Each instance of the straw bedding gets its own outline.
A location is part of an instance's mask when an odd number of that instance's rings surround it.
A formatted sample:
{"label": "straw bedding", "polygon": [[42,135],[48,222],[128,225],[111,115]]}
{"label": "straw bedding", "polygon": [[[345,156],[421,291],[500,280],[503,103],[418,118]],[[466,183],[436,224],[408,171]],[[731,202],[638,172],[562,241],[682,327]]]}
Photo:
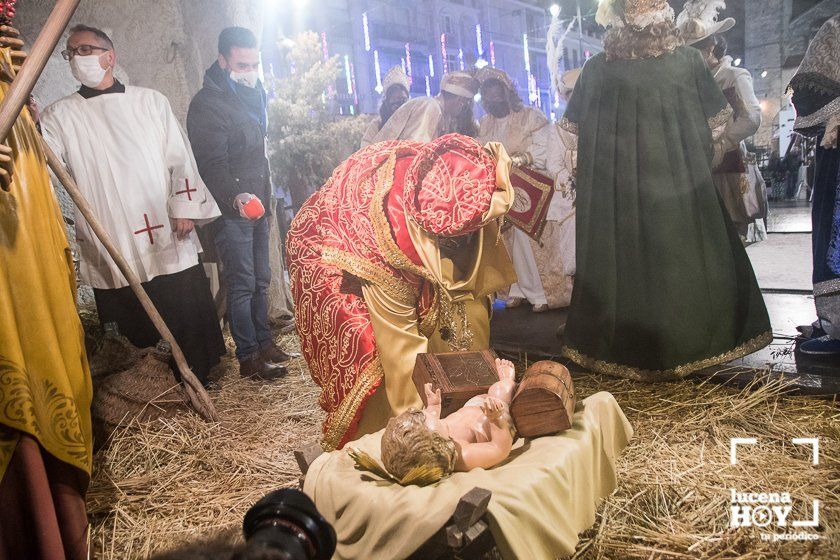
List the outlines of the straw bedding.
{"label": "straw bedding", "polygon": [[[648,559],[717,558],[840,558],[840,537],[837,533],[840,486],[840,463],[837,452],[840,435],[840,411],[834,402],[790,396],[779,383],[760,384],[746,391],[691,381],[653,385],[584,374],[574,375],[579,399],[600,390],[612,391],[636,430],[636,436],[619,460],[619,487],[600,507],[596,524],[583,534],[575,558]],[[244,512],[272,488],[297,485],[299,472],[291,452],[319,436],[322,414],[317,404],[317,392],[301,359],[293,360],[287,379],[271,384],[240,379],[231,361],[218,389],[211,392],[221,418],[220,424],[207,424],[191,413],[119,429],[95,458],[95,471],[88,497],[92,526],[91,543],[95,558],[120,559],[139,558],[205,539],[237,540]],[[728,529],[730,487],[742,492],[790,491],[796,506],[790,517],[808,518],[798,505],[815,497],[823,502],[818,542],[764,542],[752,528]],[[739,455],[739,465],[729,465],[729,437],[758,437],[760,444]],[[810,465],[808,450],[789,444],[791,437],[820,437],[821,455],[819,466]],[[286,349],[298,346],[293,334],[279,340]]]}

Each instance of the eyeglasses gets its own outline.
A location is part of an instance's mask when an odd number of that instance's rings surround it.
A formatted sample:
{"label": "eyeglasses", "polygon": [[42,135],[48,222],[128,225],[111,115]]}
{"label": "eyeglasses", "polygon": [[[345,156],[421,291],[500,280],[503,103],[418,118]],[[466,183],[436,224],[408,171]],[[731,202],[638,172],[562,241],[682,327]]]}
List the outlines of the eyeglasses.
{"label": "eyeglasses", "polygon": [[105,48],[93,45],[84,44],[74,48],[70,48],[60,52],[63,58],[68,61],[72,59],[73,57],[78,55],[83,56],[93,55],[95,51],[101,51],[106,52],[110,50],[109,48]]}

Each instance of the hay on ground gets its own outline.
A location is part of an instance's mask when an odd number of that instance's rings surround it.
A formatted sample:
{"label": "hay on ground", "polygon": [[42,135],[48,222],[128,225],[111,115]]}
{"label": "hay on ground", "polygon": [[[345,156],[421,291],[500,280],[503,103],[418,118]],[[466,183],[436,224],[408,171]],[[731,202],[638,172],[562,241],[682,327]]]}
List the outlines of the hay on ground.
{"label": "hay on ground", "polygon": [[[837,533],[840,486],[838,448],[840,413],[834,402],[788,395],[778,380],[742,391],[692,380],[654,385],[579,373],[574,379],[580,399],[600,390],[612,391],[635,428],[635,437],[618,461],[618,489],[600,505],[595,526],[582,534],[575,558],[587,559],[780,558],[819,559],[840,558],[840,537]],[[204,539],[238,540],[242,517],[249,507],[270,490],[296,485],[300,474],[291,452],[318,438],[323,415],[317,404],[318,389],[313,385],[302,359],[292,361],[288,378],[272,384],[240,379],[232,362],[218,389],[211,392],[222,422],[208,425],[192,413],[118,430],[95,459],[95,471],[88,498],[94,556],[106,559],[147,558],[150,554]],[[787,491],[794,497],[794,516],[807,517],[800,504],[814,498],[822,501],[820,540],[807,542],[765,542],[754,529],[729,529],[730,487],[742,492]],[[729,465],[729,438],[758,437],[759,444],[740,455],[738,465]],[[790,444],[793,437],[820,437],[820,465],[810,465],[808,449]],[[297,346],[291,334],[280,341],[285,348]]]}

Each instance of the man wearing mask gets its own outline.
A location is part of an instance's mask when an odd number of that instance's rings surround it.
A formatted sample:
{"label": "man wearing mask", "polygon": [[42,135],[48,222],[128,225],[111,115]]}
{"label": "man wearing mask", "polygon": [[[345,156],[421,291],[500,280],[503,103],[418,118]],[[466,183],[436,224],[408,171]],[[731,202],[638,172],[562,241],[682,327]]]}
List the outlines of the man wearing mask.
{"label": "man wearing mask", "polygon": [[187,118],[187,128],[201,175],[221,208],[222,216],[213,226],[214,239],[221,264],[228,304],[228,317],[242,376],[273,380],[287,373],[283,364],[290,358],[275,343],[270,330],[268,314],[268,291],[271,279],[269,256],[270,215],[265,211],[270,207],[271,187],[265,140],[267,127],[266,94],[259,77],[260,57],[255,36],[249,29],[231,26],[220,33],[218,43],[218,59],[205,73],[203,87],[191,101]]}
{"label": "man wearing mask", "polygon": [[371,144],[378,133],[396,111],[409,100],[410,80],[403,70],[401,66],[394,66],[385,76],[382,83],[384,90],[384,97],[381,104],[380,111],[380,117],[371,122],[369,126],[366,130],[361,141],[361,149]]}
{"label": "man wearing mask", "polygon": [[[111,38],[99,29],[78,24],[72,30],[62,57],[69,61],[73,76],[82,84],[79,90],[46,108],[40,118],[44,139],[65,164],[114,242],[133,269],[178,342],[196,376],[206,384],[208,371],[218,363],[225,347],[207,279],[199,261],[200,244],[193,230],[195,225],[210,222],[219,216],[219,209],[201,179],[189,143],[164,96],[155,90],[124,85],[114,78],[116,55]],[[116,322],[121,333],[138,347],[154,346],[160,337],[123,276],[78,210],[75,219],[82,282],[92,286],[101,323]]]}
{"label": "man wearing mask", "polygon": [[435,97],[418,97],[407,102],[398,109],[383,126],[373,139],[371,143],[389,140],[411,140],[429,142],[445,134],[455,132],[469,136],[475,136],[477,132],[474,125],[473,108],[473,98],[478,92],[478,83],[470,74],[463,72],[449,72],[441,80],[440,93]]}

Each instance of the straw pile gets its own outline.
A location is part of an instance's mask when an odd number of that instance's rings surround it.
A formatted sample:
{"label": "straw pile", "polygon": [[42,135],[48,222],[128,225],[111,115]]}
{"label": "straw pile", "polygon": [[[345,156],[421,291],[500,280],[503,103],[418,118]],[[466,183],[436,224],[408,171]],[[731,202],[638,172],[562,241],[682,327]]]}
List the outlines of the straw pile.
{"label": "straw pile", "polygon": [[[575,557],[588,559],[779,558],[840,558],[840,537],[837,533],[840,486],[838,450],[840,415],[836,403],[786,395],[783,386],[773,382],[742,391],[692,381],[654,385],[576,373],[574,382],[580,398],[604,389],[614,393],[637,433],[619,460],[619,488],[601,505],[595,526],[583,534]],[[92,547],[96,558],[117,559],[141,558],[203,539],[237,540],[245,511],[264,494],[277,487],[297,485],[299,473],[291,451],[319,437],[322,414],[317,405],[317,394],[302,360],[294,360],[288,378],[272,384],[240,380],[234,365],[222,380],[220,389],[211,393],[221,417],[220,424],[208,424],[189,414],[118,430],[107,447],[98,453],[88,501],[92,522]],[[813,498],[823,501],[820,541],[805,543],[763,542],[751,528],[728,529],[729,488],[743,492],[790,491],[796,507],[790,517],[808,518],[799,504]],[[740,464],[729,466],[729,437],[758,437],[760,444],[739,455]],[[810,466],[808,450],[789,444],[791,437],[821,437],[820,466]],[[279,341],[286,348],[297,346],[293,335]]]}
{"label": "straw pile", "polygon": [[[280,382],[268,383],[241,379],[234,360],[228,356],[224,365],[228,371],[219,382],[220,388],[210,392],[220,416],[219,424],[211,424],[190,413],[118,429],[107,444],[94,458],[94,474],[88,494],[88,509],[92,524],[91,545],[95,558],[119,559],[146,558],[151,553],[221,534],[237,539],[243,517],[248,508],[269,491],[284,486],[296,486],[300,473],[292,454],[294,450],[318,438],[323,414],[316,402],[318,393],[301,359],[291,362],[288,376]],[[294,349],[298,346],[294,336],[286,336],[279,341],[285,349]]]}
{"label": "straw pile", "polygon": [[[838,444],[840,440],[840,411],[834,402],[787,395],[784,384],[758,375],[752,386],[740,391],[717,385],[687,381],[650,386],[628,381],[589,376],[575,377],[576,388],[581,395],[605,388],[614,394],[634,427],[635,437],[618,461],[618,490],[600,506],[595,526],[583,534],[574,558],[642,558],[649,559],[720,558],[757,559],[762,558],[840,558],[840,534],[838,530],[840,495]],[[733,487],[738,492],[790,492],[794,508],[788,520],[811,518],[811,500],[822,501],[818,542],[764,542],[759,533],[784,532],[784,528],[729,528],[730,491]],[[796,437],[820,437],[820,463],[813,467],[809,447],[789,443]],[[730,437],[756,437],[759,445],[739,448],[737,465],[730,465]]]}

